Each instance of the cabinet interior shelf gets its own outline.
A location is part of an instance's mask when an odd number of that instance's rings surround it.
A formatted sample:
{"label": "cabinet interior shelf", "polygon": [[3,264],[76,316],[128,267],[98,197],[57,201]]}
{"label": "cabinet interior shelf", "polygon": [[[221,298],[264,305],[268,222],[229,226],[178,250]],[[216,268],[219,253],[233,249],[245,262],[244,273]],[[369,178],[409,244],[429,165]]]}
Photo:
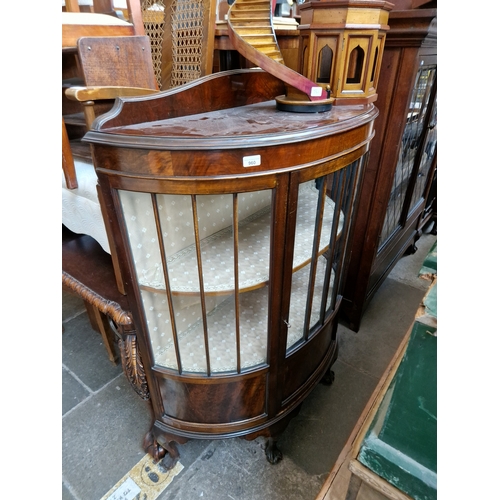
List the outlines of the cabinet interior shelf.
{"label": "cabinet interior shelf", "polygon": [[[271,206],[270,204],[239,222],[238,227],[238,292],[248,292],[267,285],[269,278],[270,235],[271,219]],[[235,293],[234,266],[234,248],[233,227],[229,226],[200,241],[204,285],[203,292],[208,295],[225,295]],[[293,265],[293,272],[296,272],[311,262],[311,244],[313,240],[317,213],[318,192],[313,181],[301,184],[299,191]],[[196,245],[194,243],[167,258],[167,265],[170,288],[173,295],[198,295],[200,291]],[[335,202],[326,196],[323,212],[321,234],[318,255],[325,253],[329,247],[332,224],[335,216]],[[158,283],[139,284],[142,290],[166,293],[165,282],[161,277]],[[341,234],[344,216],[341,211],[337,231],[337,238]],[[272,195],[269,191],[269,202]]]}

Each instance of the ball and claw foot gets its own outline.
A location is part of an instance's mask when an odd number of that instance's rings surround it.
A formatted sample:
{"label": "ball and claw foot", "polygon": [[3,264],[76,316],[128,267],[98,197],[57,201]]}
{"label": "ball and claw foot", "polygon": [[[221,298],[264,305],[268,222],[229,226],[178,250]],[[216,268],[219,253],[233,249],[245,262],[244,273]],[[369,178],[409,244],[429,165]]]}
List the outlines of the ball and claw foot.
{"label": "ball and claw foot", "polygon": [[269,463],[275,464],[282,460],[283,456],[281,451],[278,449],[276,440],[272,438],[269,438],[266,444],[265,451],[266,457]]}
{"label": "ball and claw foot", "polygon": [[175,442],[162,439],[159,444],[163,448],[166,450],[166,453],[159,464],[166,470],[171,470],[175,466],[179,459],[180,455],[177,449]]}
{"label": "ball and claw foot", "polygon": [[179,453],[174,443],[164,442],[160,444],[154,436],[152,432],[149,432],[145,437],[143,444],[145,451],[152,457],[154,462],[159,464],[165,471],[171,470],[175,465],[179,458]]}
{"label": "ball and claw foot", "polygon": [[328,370],[325,374],[321,380],[321,383],[324,385],[328,385],[328,386],[332,385],[335,379],[335,375],[334,371],[330,370]]}
{"label": "ball and claw foot", "polygon": [[157,441],[154,436],[152,432],[148,432],[145,437],[143,443],[143,447],[146,453],[147,453],[153,458],[154,462],[158,462],[164,457],[167,452]]}
{"label": "ball and claw foot", "polygon": [[168,453],[167,453],[160,462],[159,465],[166,471],[173,469],[177,462],[179,457],[177,456],[178,457],[173,456]]}

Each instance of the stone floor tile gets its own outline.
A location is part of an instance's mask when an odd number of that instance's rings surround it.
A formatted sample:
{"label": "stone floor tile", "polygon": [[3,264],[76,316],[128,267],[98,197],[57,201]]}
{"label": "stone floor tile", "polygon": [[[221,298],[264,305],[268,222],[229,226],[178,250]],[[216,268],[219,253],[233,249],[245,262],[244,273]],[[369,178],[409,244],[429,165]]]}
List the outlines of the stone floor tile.
{"label": "stone floor tile", "polygon": [[91,392],[86,388],[69,372],[63,368],[62,371],[62,413],[63,415],[90,396]]}
{"label": "stone floor tile", "polygon": [[111,380],[121,373],[122,369],[120,365],[113,365],[109,359],[100,334],[92,329],[87,314],[81,314],[65,324],[65,330],[63,334],[62,345],[62,362],[65,368],[70,371],[86,386],[92,391],[97,391]]}

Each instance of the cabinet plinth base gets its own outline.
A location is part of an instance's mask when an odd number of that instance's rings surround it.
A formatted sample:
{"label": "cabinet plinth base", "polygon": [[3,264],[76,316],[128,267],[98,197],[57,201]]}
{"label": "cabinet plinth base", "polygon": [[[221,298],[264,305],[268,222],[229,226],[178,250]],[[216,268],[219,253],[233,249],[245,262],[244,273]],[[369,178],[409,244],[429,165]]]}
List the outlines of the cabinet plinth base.
{"label": "cabinet plinth base", "polygon": [[[299,414],[303,401],[318,382],[319,383],[332,386],[335,376],[331,368],[338,356],[338,341],[332,340],[323,360],[319,367],[303,385],[308,388],[300,397],[278,416],[260,424],[256,427],[232,432],[212,432],[207,429],[202,433],[196,436],[196,432],[172,428],[159,420],[155,420],[150,430],[146,435],[144,441],[144,450],[150,454],[155,461],[161,461],[163,466],[168,470],[172,469],[178,461],[180,456],[177,445],[186,443],[189,439],[219,439],[239,437],[251,441],[259,437],[267,438],[265,449],[266,460],[272,465],[282,461],[283,455],[277,444],[279,438],[286,429],[291,420]],[[335,338],[336,324],[332,332],[330,328],[325,328],[325,333]]]}

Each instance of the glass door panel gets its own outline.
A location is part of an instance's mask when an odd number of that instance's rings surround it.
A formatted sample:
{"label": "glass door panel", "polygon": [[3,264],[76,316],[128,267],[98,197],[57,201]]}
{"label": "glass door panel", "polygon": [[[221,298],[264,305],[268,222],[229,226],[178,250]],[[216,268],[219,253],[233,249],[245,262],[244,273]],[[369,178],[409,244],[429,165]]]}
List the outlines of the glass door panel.
{"label": "glass door panel", "polygon": [[239,372],[267,361],[267,340],[268,292],[270,249],[271,189],[258,192],[216,195],[155,195],[119,191],[122,208],[129,238],[130,251],[133,258],[153,354],[156,365],[176,370],[180,373],[192,372],[197,373]]}
{"label": "glass door panel", "polygon": [[298,190],[292,281],[289,313],[288,317],[287,348],[291,348],[299,343],[307,340],[316,327],[323,325],[337,305],[341,279],[342,264],[344,259],[348,230],[346,221],[350,221],[355,199],[355,188],[362,163],[361,158],[343,169],[314,180],[301,183]]}

